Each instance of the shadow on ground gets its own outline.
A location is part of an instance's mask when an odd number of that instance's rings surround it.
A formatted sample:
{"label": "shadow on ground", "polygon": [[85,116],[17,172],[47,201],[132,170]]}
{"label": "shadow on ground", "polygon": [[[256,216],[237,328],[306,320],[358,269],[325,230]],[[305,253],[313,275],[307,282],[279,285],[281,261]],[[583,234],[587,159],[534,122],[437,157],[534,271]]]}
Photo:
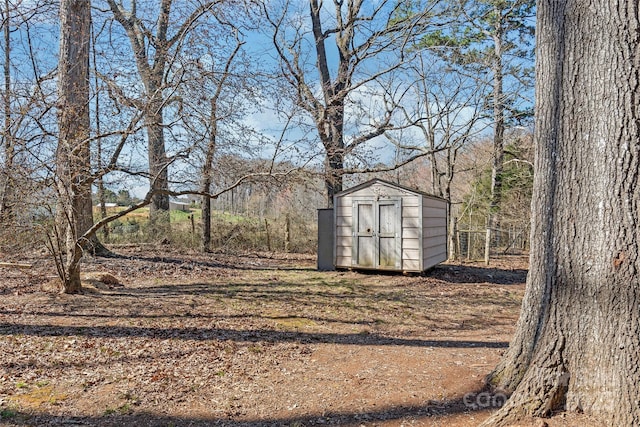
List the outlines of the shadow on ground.
{"label": "shadow on ground", "polygon": [[306,426],[325,425],[358,426],[387,421],[417,421],[463,414],[480,413],[488,414],[487,405],[475,405],[474,397],[479,396],[489,404],[496,404],[490,409],[495,409],[504,402],[504,395],[492,395],[481,389],[465,395],[466,397],[453,400],[425,402],[425,406],[398,406],[382,408],[379,410],[354,413],[340,412],[285,418],[268,418],[253,420],[236,420],[228,418],[178,417],[146,412],[123,414],[111,414],[100,417],[60,416],[44,413],[28,413],[3,410],[2,422],[9,426],[46,425],[65,426],[69,425],[105,427],[118,426],[177,426],[218,426],[241,427],[284,426]]}
{"label": "shadow on ground", "polygon": [[217,259],[215,254],[211,254],[211,260],[195,259],[191,258],[187,260],[182,257],[169,254],[166,256],[145,256],[135,254],[131,255],[115,254],[116,253],[101,258],[112,259],[133,260],[155,264],[164,264],[176,266],[186,270],[190,270],[194,267],[211,268],[221,268],[233,270],[280,270],[303,271],[312,271],[316,270],[315,268],[286,264],[287,259],[276,256],[266,256],[257,254],[253,255],[225,255]]}
{"label": "shadow on ground", "polygon": [[291,342],[304,344],[309,343],[319,343],[353,345],[377,345],[424,347],[464,348],[508,348],[508,342],[475,341],[471,340],[432,340],[410,339],[390,337],[374,333],[356,333],[350,334],[299,332],[293,332],[263,329],[241,330],[218,328],[164,328],[142,327],[98,326],[74,326],[34,325],[10,323],[0,323],[0,335],[18,335],[43,337],[76,336],[96,338],[111,338],[138,337],[159,339],[208,340],[227,340],[237,342],[265,342],[272,343]]}
{"label": "shadow on ground", "polygon": [[510,270],[497,268],[479,267],[464,265],[440,265],[425,273],[429,277],[456,284],[475,283],[484,283],[504,285],[521,284],[526,281],[528,270],[524,269],[518,269]]}

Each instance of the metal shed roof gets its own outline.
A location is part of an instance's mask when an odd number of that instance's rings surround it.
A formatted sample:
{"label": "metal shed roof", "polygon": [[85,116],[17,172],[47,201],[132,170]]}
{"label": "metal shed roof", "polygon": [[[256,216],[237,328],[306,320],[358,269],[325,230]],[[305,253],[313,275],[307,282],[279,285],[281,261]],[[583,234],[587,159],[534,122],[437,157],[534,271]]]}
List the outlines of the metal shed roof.
{"label": "metal shed roof", "polygon": [[444,198],[427,193],[416,189],[401,185],[393,183],[392,182],[377,178],[374,178],[345,190],[341,192],[335,194],[334,197],[344,196],[376,184],[380,184],[399,189],[409,192],[413,194],[427,197],[439,200],[447,201]]}

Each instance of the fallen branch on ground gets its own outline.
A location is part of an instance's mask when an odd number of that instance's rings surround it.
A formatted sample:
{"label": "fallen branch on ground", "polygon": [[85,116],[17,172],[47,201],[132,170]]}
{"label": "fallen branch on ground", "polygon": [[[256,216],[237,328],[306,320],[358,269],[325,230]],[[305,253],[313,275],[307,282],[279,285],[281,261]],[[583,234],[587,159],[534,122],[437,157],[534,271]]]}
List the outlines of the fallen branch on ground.
{"label": "fallen branch on ground", "polygon": [[4,262],[0,262],[0,267],[13,268],[25,269],[29,269],[32,268],[32,264],[16,263]]}

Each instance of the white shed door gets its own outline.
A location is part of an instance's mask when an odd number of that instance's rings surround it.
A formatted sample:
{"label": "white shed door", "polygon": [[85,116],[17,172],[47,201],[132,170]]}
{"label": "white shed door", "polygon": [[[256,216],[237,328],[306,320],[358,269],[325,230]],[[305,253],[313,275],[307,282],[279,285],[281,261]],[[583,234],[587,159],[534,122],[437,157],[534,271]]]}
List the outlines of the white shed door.
{"label": "white shed door", "polygon": [[401,200],[375,200],[355,201],[353,205],[353,246],[352,255],[353,265],[359,267],[397,269],[401,268]]}

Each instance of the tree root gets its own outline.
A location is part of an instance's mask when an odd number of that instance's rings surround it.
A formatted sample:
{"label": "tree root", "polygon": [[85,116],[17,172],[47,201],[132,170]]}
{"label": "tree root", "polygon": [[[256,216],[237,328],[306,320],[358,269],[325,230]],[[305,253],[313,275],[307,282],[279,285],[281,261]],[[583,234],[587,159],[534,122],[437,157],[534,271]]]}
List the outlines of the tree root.
{"label": "tree root", "polygon": [[481,427],[500,427],[508,425],[528,417],[548,417],[555,411],[564,407],[566,394],[568,389],[569,374],[560,366],[545,368],[530,368],[525,377],[503,407],[483,423]]}

